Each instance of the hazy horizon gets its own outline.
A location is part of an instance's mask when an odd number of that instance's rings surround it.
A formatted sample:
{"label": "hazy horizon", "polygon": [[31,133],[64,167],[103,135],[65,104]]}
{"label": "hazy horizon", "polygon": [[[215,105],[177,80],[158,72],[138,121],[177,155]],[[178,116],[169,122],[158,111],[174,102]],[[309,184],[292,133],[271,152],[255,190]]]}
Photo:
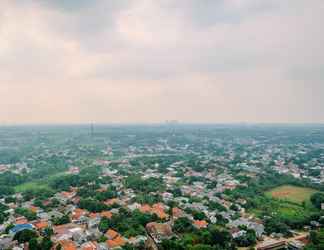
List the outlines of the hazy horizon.
{"label": "hazy horizon", "polygon": [[113,1],[15,0],[3,0],[0,12],[0,125],[58,124],[160,124],[167,120],[176,120],[182,123],[207,124],[324,124],[324,35],[322,31],[324,2],[320,0],[309,1],[299,0],[280,1],[236,0],[205,1],[183,0],[176,1],[124,0]]}

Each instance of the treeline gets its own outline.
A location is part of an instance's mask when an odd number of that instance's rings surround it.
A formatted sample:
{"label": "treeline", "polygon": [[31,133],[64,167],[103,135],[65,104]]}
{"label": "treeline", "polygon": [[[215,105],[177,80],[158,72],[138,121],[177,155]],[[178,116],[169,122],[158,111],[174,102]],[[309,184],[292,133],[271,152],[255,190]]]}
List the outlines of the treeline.
{"label": "treeline", "polygon": [[165,186],[163,180],[156,178],[151,177],[147,179],[140,178],[142,177],[138,175],[133,175],[126,178],[124,184],[125,182],[125,186],[139,192],[147,193],[160,191],[160,192],[165,190]]}
{"label": "treeline", "polygon": [[95,187],[99,188],[99,184],[107,184],[111,183],[111,177],[106,177],[102,176],[102,171],[100,168],[94,167],[88,167],[81,169],[79,174],[77,175],[66,175],[60,176],[50,179],[49,184],[50,187],[57,191],[70,190],[70,187],[79,187],[91,185],[98,185]]}

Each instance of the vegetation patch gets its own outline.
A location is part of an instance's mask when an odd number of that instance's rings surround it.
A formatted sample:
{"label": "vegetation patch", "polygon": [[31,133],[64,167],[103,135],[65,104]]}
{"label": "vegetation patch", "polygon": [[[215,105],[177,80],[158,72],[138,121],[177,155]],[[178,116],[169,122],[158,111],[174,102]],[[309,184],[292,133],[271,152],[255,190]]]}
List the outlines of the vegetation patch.
{"label": "vegetation patch", "polygon": [[284,185],[272,189],[266,192],[266,196],[277,199],[284,200],[285,200],[296,203],[301,204],[304,202],[309,203],[311,195],[315,193],[316,191],[315,189],[288,185]]}
{"label": "vegetation patch", "polygon": [[17,192],[21,192],[31,190],[39,189],[48,188],[48,185],[46,183],[37,181],[30,181],[32,182],[27,182],[19,185],[15,187],[15,191]]}

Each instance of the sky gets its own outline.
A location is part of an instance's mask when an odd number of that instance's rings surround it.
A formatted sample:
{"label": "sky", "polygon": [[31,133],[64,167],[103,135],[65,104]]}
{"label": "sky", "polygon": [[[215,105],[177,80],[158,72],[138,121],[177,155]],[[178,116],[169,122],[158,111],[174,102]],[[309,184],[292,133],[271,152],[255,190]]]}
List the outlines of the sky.
{"label": "sky", "polygon": [[189,123],[324,123],[324,0],[316,0],[128,0],[1,0],[0,15],[0,124],[57,123],[156,123],[172,120]]}

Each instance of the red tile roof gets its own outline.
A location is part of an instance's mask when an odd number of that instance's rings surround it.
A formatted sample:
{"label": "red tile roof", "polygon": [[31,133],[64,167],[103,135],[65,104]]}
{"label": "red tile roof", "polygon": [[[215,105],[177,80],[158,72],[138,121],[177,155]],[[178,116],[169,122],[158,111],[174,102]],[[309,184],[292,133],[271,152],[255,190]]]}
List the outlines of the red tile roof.
{"label": "red tile roof", "polygon": [[27,224],[28,223],[28,219],[27,219],[24,217],[20,217],[16,218],[16,224]]}
{"label": "red tile roof", "polygon": [[126,241],[120,236],[116,237],[115,239],[111,240],[107,240],[106,243],[110,249],[111,248],[120,247],[126,244]]}
{"label": "red tile roof", "polygon": [[112,217],[112,213],[109,211],[104,211],[99,214],[103,217],[105,217],[111,219]]}
{"label": "red tile roof", "polygon": [[195,219],[194,224],[197,228],[205,228],[209,225],[208,224],[205,220],[196,220]]}
{"label": "red tile roof", "polygon": [[120,236],[118,232],[114,231],[113,229],[109,229],[106,233],[107,238],[110,240],[111,240],[119,236]]}
{"label": "red tile roof", "polygon": [[41,221],[34,223],[34,225],[38,230],[47,228],[48,226],[48,222],[46,221]]}
{"label": "red tile roof", "polygon": [[69,240],[63,240],[58,243],[62,246],[62,250],[77,250],[76,246],[74,242]]}

